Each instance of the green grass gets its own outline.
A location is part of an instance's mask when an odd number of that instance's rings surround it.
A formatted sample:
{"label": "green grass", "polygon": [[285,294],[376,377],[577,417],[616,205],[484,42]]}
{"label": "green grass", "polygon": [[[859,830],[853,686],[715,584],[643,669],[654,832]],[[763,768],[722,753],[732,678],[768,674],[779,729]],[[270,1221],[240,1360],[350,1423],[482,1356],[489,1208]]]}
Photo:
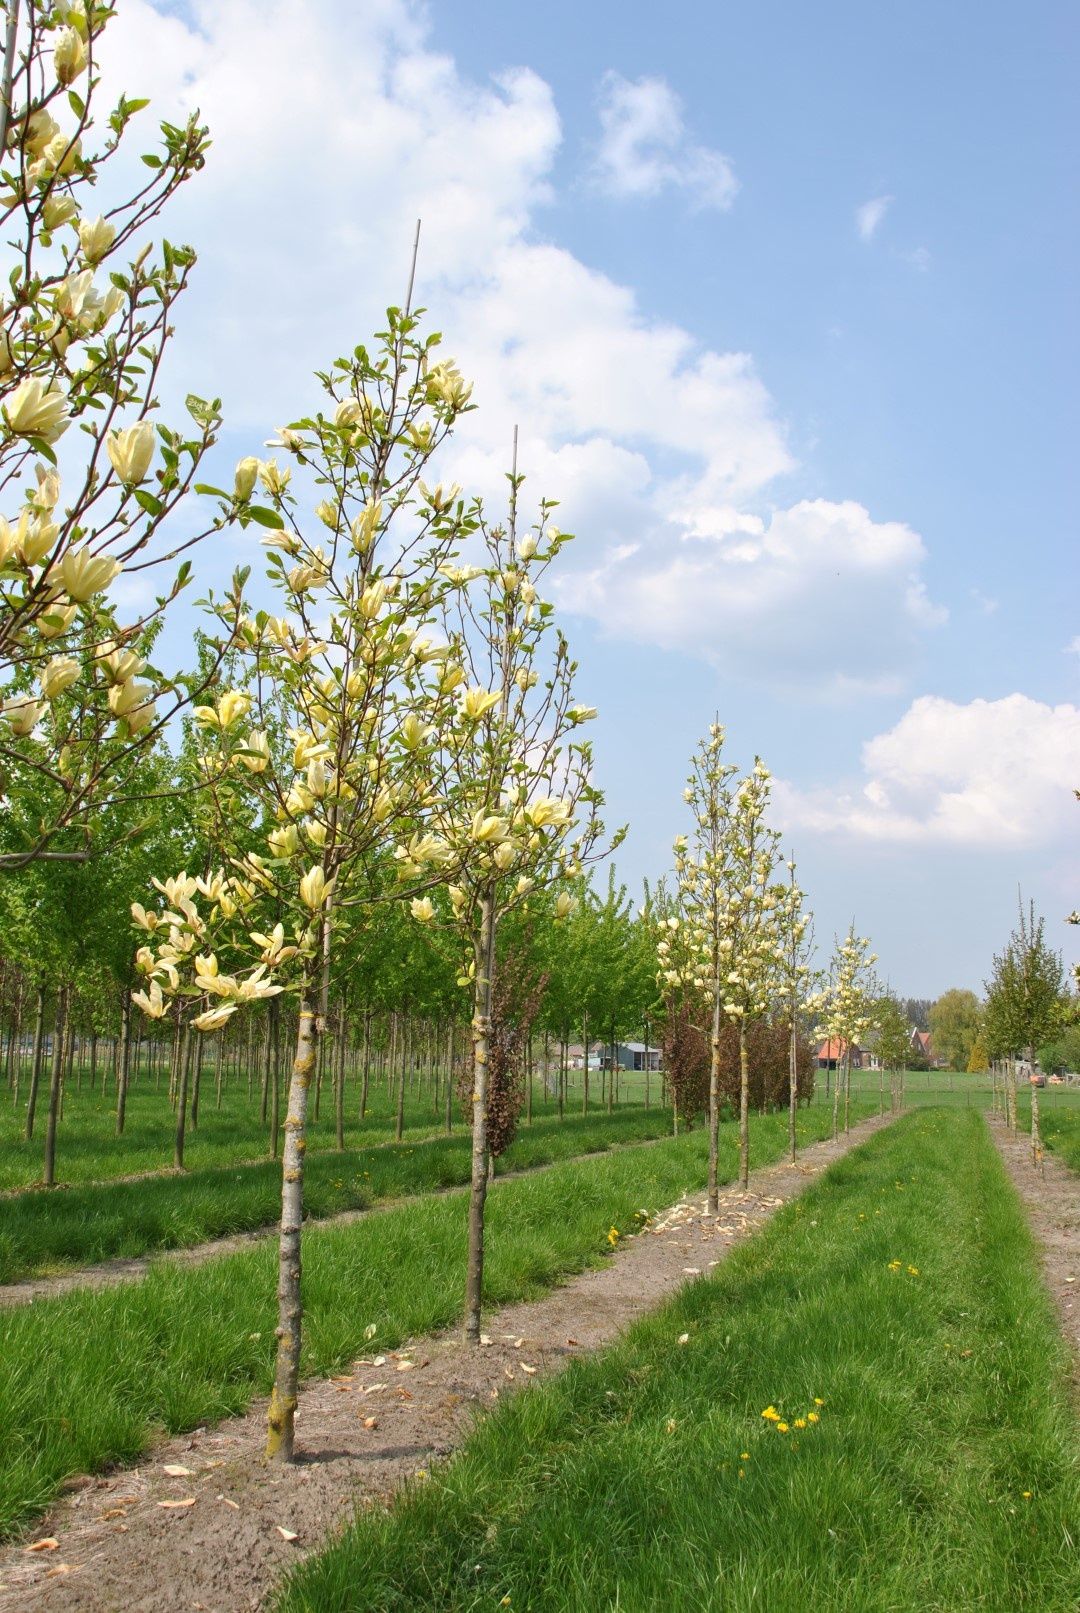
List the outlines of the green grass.
{"label": "green grass", "polygon": [[[269,1226],[280,1214],[281,1166],[266,1160],[256,1165],[211,1167],[192,1174],[157,1176],[137,1181],[94,1183],[54,1192],[27,1192],[0,1202],[0,1283],[14,1282],[36,1274],[73,1269],[92,1262],[188,1247],[210,1239]],[[312,1153],[306,1163],[305,1212],[311,1221],[413,1194],[461,1185],[469,1180],[472,1141],[463,1131],[454,1136],[398,1145],[390,1143],[338,1153]],[[547,1165],[557,1160],[667,1136],[672,1126],[668,1111],[633,1108],[606,1114],[539,1120],[531,1127],[522,1126],[518,1138],[496,1164],[497,1173]]]}
{"label": "green grass", "polygon": [[[261,1246],[190,1268],[160,1262],[141,1282],[101,1291],[82,1290],[0,1314],[0,1426],[4,1431],[4,1459],[0,1466],[0,1532],[9,1532],[48,1503],[66,1476],[138,1457],[161,1429],[176,1432],[240,1411],[271,1383],[276,1317],[276,1247]],[[374,1322],[380,1348],[456,1321],[463,1310],[467,1193],[421,1198],[350,1226],[315,1226],[305,1234],[305,1373],[339,1371],[365,1349],[364,1329]],[[604,1258],[608,1228],[631,1229],[640,1209],[659,1209],[704,1181],[707,1135],[700,1129],[685,1137],[552,1168],[497,1185],[489,1200],[486,1297],[493,1305],[537,1294],[570,1272]],[[757,1164],[781,1156],[786,1144],[786,1115],[753,1120],[753,1157]],[[800,1116],[800,1138],[809,1142],[827,1133],[828,1116],[815,1110]],[[735,1172],[736,1142],[733,1128],[725,1127],[720,1164],[728,1180]]]}
{"label": "green grass", "polygon": [[[58,1134],[57,1173],[59,1182],[71,1184],[107,1180],[140,1172],[168,1170],[172,1165],[176,1119],[167,1097],[167,1080],[159,1090],[145,1072],[129,1091],[124,1136],[115,1135],[115,1092],[90,1091],[87,1078],[80,1090],[76,1079],[67,1081],[63,1115]],[[203,1070],[199,1129],[188,1128],[184,1164],[192,1171],[264,1159],[269,1151],[269,1129],[261,1121],[258,1082],[249,1098],[245,1082],[235,1077],[223,1088],[222,1107],[217,1110],[212,1069]],[[33,1186],[41,1181],[48,1082],[46,1070],[39,1095],[34,1139],[24,1137],[26,1084],[24,1075],[18,1105],[0,1103],[0,1192]],[[347,1082],[345,1147],[356,1149],[394,1136],[395,1104],[382,1079],[371,1079],[368,1114],[359,1122],[359,1083],[354,1077]],[[441,1130],[444,1104],[429,1092],[408,1095],[405,1111],[406,1130],[415,1138]],[[324,1087],[319,1119],[309,1118],[309,1139],[312,1152],[333,1149],[335,1137],[332,1093]],[[620,1078],[620,1109],[644,1105],[644,1076],[624,1073]],[[556,1102],[542,1099],[542,1081],[536,1076],[534,1113],[537,1118],[555,1116]],[[567,1115],[581,1112],[580,1072],[574,1072],[568,1095]],[[590,1113],[601,1111],[599,1073],[592,1072]],[[654,1074],[650,1082],[653,1106],[660,1096],[660,1077]],[[455,1126],[465,1124],[455,1101]]]}
{"label": "green grass", "polygon": [[[281,1613],[345,1613],[514,1608],[553,1613],[711,1608],[734,1613],[1069,1613],[1080,1605],[1080,1485],[1073,1411],[1067,1400],[1068,1355],[1043,1286],[1021,1208],[978,1114],[924,1109],[855,1150],[715,1271],[633,1328],[619,1345],[516,1397],[476,1431],[462,1453],[408,1493],[389,1514],[366,1514],[329,1550],[297,1569],[278,1603]],[[790,1428],[782,1434],[760,1414],[774,1405]],[[799,1432],[793,1423],[818,1405],[820,1422]]]}
{"label": "green grass", "polygon": [[[1068,1090],[1049,1088],[1040,1091],[1040,1132],[1044,1146],[1050,1150],[1071,1170],[1080,1172],[1080,1092]],[[1018,1097],[1018,1120],[1021,1127],[1030,1133],[1030,1094],[1019,1092]]]}

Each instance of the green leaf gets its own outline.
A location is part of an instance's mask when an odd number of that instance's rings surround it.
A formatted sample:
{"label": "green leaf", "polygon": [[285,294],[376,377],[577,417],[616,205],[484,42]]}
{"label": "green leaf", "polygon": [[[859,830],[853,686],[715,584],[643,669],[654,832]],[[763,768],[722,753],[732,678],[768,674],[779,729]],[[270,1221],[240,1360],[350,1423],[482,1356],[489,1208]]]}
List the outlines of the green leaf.
{"label": "green leaf", "polygon": [[134,488],[134,497],[144,511],[152,516],[159,516],[163,512],[164,506],[160,500],[143,488]]}
{"label": "green leaf", "polygon": [[162,166],[162,160],[158,157],[152,154],[145,154],[141,157],[141,161],[147,166],[153,169],[160,169]]}
{"label": "green leaf", "polygon": [[285,524],[283,518],[279,512],[273,509],[249,504],[245,512],[248,517],[264,527],[276,530],[283,530]]}
{"label": "green leaf", "polygon": [[222,489],[204,483],[194,484],[194,491],[200,495],[214,496],[229,500],[231,499],[231,495]]}

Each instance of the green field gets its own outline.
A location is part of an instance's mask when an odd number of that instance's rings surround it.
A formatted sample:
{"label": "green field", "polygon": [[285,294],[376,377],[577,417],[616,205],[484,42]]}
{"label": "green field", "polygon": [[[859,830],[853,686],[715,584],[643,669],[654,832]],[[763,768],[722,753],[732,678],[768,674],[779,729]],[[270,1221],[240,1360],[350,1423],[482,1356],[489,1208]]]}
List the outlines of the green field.
{"label": "green field", "polygon": [[[9,1283],[34,1275],[65,1271],[93,1262],[193,1246],[209,1239],[270,1226],[280,1214],[281,1165],[268,1160],[242,1166],[209,1166],[190,1173],[154,1176],[132,1181],[89,1183],[54,1192],[28,1191],[0,1202],[0,1282]],[[471,1138],[462,1130],[457,1135],[336,1152],[311,1153],[306,1165],[305,1214],[312,1221],[406,1196],[462,1185],[469,1180]],[[636,1107],[598,1114],[536,1118],[496,1162],[496,1174],[546,1165],[561,1159],[669,1136],[672,1122],[666,1111]]]}
{"label": "green field", "polygon": [[[179,1431],[240,1411],[271,1384],[276,1318],[276,1246],[266,1244],[186,1268],[161,1261],[141,1281],[106,1290],[85,1290],[0,1312],[0,1424],[5,1430],[5,1459],[0,1468],[0,1532],[9,1531],[46,1505],[66,1476],[138,1457],[162,1429]],[[374,1322],[380,1349],[454,1322],[463,1309],[467,1193],[417,1199],[350,1226],[314,1226],[305,1235],[305,1374],[339,1371],[365,1348],[365,1328]],[[686,1136],[506,1180],[489,1197],[485,1294],[492,1305],[537,1294],[569,1273],[604,1257],[609,1227],[636,1227],[641,1207],[655,1212],[704,1182],[707,1136],[701,1129]],[[786,1116],[753,1119],[752,1147],[755,1164],[779,1158],[787,1146]],[[728,1181],[736,1174],[736,1128],[723,1127],[720,1174]],[[800,1141],[816,1140],[829,1130],[825,1110],[800,1116]]]}
{"label": "green field", "polygon": [[707,1277],[634,1327],[622,1343],[511,1400],[475,1432],[463,1452],[405,1495],[389,1514],[368,1513],[323,1554],[298,1568],[278,1605],[283,1613],[384,1613],[515,1608],[562,1613],[712,1608],[738,1613],[1014,1613],[1069,1613],[1080,1604],[1080,1477],[1066,1348],[1042,1283],[1023,1212],[978,1114],[923,1108],[858,1148]]}

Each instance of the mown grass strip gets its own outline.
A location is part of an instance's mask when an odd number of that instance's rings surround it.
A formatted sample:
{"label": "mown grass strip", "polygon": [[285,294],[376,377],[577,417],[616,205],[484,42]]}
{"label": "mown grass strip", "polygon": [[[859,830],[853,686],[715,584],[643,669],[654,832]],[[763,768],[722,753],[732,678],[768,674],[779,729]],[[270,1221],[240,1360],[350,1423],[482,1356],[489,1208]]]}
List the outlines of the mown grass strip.
{"label": "mown grass strip", "polygon": [[[256,1166],[217,1168],[187,1175],[90,1185],[50,1193],[34,1192],[0,1202],[0,1283],[15,1282],[34,1275],[68,1270],[99,1261],[191,1247],[202,1242],[271,1225],[280,1212],[281,1164],[269,1160]],[[457,1186],[469,1181],[471,1142],[461,1131],[455,1136],[334,1153],[311,1153],[306,1166],[306,1216],[319,1220],[397,1198]],[[497,1164],[497,1173],[543,1166],[565,1158],[599,1152],[616,1145],[653,1140],[669,1135],[671,1123],[668,1112],[636,1110],[541,1121],[523,1131]]]}
{"label": "mown grass strip", "polygon": [[[1045,1092],[1040,1095],[1040,1133],[1044,1147],[1050,1150],[1071,1170],[1080,1173],[1080,1105],[1074,1093],[1069,1093],[1070,1102],[1063,1102],[1059,1093],[1053,1092],[1049,1102]],[[1030,1134],[1031,1126],[1030,1101],[1018,1103],[1018,1120],[1021,1127]]]}
{"label": "mown grass strip", "polygon": [[[157,1264],[142,1282],[102,1291],[82,1290],[0,1314],[0,1425],[5,1431],[0,1477],[0,1533],[8,1532],[47,1503],[65,1477],[140,1456],[161,1428],[175,1433],[244,1410],[253,1395],[270,1389],[274,1348],[276,1248],[264,1245],[186,1269],[171,1263]],[[340,1369],[365,1350],[364,1328],[375,1322],[379,1348],[456,1322],[463,1307],[467,1194],[419,1199],[348,1226],[315,1226],[305,1235],[305,1373],[322,1375]],[[531,1296],[605,1255],[609,1226],[630,1230],[640,1209],[656,1211],[704,1180],[706,1133],[696,1133],[509,1180],[496,1187],[489,1200],[486,1296],[493,1305]],[[786,1145],[786,1116],[754,1119],[751,1157],[757,1165],[781,1156]],[[814,1110],[799,1119],[803,1142],[828,1135],[830,1116]],[[736,1173],[736,1141],[731,1126],[723,1129],[721,1164],[727,1180]]]}
{"label": "mown grass strip", "polygon": [[477,1430],[461,1454],[414,1488],[390,1514],[364,1516],[331,1549],[297,1569],[279,1601],[279,1613],[344,1613],[527,1608],[531,1613],[716,1607],[727,1613],[1014,1613],[1066,1613],[1080,1605],[1080,1485],[1073,1410],[1066,1399],[1067,1351],[1040,1280],[1024,1215],[978,1114],[939,1110],[910,1115],[854,1151],[716,1270],[631,1330],[623,1343],[514,1399]]}

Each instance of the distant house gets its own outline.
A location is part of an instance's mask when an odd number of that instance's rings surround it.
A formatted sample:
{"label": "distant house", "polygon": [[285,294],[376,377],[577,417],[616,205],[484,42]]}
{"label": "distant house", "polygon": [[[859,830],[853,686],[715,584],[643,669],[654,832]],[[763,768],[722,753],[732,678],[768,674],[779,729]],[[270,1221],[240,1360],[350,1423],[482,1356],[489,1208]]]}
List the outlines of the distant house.
{"label": "distant house", "polygon": [[931,1066],[936,1062],[930,1034],[913,1027],[910,1035],[909,1044],[910,1050],[913,1054],[925,1057]]}
{"label": "distant house", "polygon": [[[585,1066],[584,1047],[580,1044],[567,1046],[567,1064],[569,1069],[582,1070]],[[588,1069],[598,1071],[601,1067],[602,1052],[595,1043],[590,1045],[588,1060]]]}
{"label": "distant house", "polygon": [[[836,1069],[840,1060],[844,1057],[848,1045],[841,1038],[830,1038],[821,1043],[816,1050],[815,1059],[817,1068],[832,1070]],[[856,1044],[851,1044],[850,1067],[854,1069],[863,1068],[864,1051]]]}
{"label": "distant house", "polygon": [[[657,1047],[639,1042],[615,1043],[615,1061],[619,1069],[630,1071],[660,1071],[660,1051]],[[611,1063],[611,1047],[605,1045],[601,1052],[601,1068],[608,1068]]]}

